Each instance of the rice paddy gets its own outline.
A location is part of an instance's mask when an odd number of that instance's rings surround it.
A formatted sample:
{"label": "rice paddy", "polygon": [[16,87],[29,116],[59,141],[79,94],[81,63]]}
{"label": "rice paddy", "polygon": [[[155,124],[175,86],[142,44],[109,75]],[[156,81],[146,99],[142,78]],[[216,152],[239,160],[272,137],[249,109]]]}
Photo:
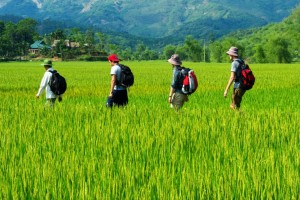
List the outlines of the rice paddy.
{"label": "rice paddy", "polygon": [[300,106],[299,102],[300,96],[300,64],[250,64],[256,78],[254,88],[246,93],[239,112],[232,111],[229,107],[231,91],[225,100],[223,93],[230,75],[230,64],[202,63],[183,62],[184,66],[194,69],[199,82],[199,88],[189,99],[180,112],[175,112],[168,103],[168,97],[171,80],[171,67],[166,61],[146,61],[144,62],[122,62],[130,66],[135,75],[135,85],[129,89],[129,104],[124,108],[107,109],[105,105],[110,85],[110,65],[106,62],[55,62],[54,67],[67,79],[68,87],[61,103],[56,102],[55,109],[45,108],[45,93],[39,99],[35,98],[44,70],[37,62],[18,63],[0,63],[0,133],[0,199],[7,199],[299,199],[300,189]]}

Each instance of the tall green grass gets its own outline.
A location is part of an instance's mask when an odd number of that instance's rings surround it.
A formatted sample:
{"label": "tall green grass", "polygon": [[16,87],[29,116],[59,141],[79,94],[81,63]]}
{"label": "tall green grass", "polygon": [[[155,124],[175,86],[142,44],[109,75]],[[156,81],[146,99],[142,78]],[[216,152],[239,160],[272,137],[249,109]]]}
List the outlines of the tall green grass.
{"label": "tall green grass", "polygon": [[167,103],[171,77],[171,66],[166,62],[156,61],[146,62],[123,62],[131,67],[135,75],[135,83],[129,92],[129,105],[123,108],[106,109],[105,104],[110,85],[110,68],[107,62],[55,62],[54,68],[66,77],[69,87],[61,103],[57,103],[53,110],[45,108],[45,99],[34,99],[44,72],[39,63],[0,63],[0,89],[1,95],[0,114],[0,199],[6,199],[299,199],[300,188],[299,103],[299,86],[300,65],[278,65],[271,64],[251,65],[257,79],[254,88],[245,94],[240,112],[235,112],[229,109],[230,98],[224,99],[223,95],[230,73],[230,64],[183,63],[195,70],[199,81],[199,87],[196,93],[190,96],[189,101],[180,112],[175,112]]}

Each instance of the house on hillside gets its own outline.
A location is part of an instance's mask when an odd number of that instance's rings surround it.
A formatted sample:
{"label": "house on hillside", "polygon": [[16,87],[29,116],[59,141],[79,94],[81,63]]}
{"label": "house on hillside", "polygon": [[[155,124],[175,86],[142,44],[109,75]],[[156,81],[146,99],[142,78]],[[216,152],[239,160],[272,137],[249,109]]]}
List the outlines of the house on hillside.
{"label": "house on hillside", "polygon": [[43,40],[39,40],[37,41],[36,41],[32,44],[30,46],[29,52],[33,54],[39,54],[39,53],[41,49],[47,47],[45,48],[51,49],[51,48],[48,44],[47,46]]}
{"label": "house on hillside", "polygon": [[[63,43],[66,47],[71,48],[76,48],[80,47],[80,43],[78,42],[72,42],[69,40],[65,40]],[[52,47],[56,47],[59,42],[62,42],[59,40],[54,40],[52,44]]]}

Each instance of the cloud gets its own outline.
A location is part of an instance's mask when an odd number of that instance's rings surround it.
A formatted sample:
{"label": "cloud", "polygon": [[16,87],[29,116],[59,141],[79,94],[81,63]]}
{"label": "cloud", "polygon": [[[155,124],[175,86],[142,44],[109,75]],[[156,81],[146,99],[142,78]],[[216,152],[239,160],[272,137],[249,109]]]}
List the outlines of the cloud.
{"label": "cloud", "polygon": [[5,5],[11,1],[12,0],[1,0],[0,3],[0,8],[5,7],[3,6],[7,6]]}
{"label": "cloud", "polygon": [[41,3],[37,0],[31,0],[36,4],[37,8],[41,9],[42,7],[42,3]]}
{"label": "cloud", "polygon": [[98,0],[90,0],[92,1],[83,4],[83,10],[82,8],[81,13],[88,12],[91,8],[91,6]]}

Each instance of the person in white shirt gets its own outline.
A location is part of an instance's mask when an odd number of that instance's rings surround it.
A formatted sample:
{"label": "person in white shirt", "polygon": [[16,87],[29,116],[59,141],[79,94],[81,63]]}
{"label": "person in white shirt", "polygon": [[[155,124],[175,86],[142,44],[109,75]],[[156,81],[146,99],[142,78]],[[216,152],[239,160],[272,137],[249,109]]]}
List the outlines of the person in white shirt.
{"label": "person in white shirt", "polygon": [[106,105],[111,108],[113,105],[117,105],[118,107],[122,106],[126,106],[128,103],[128,98],[127,89],[123,86],[119,84],[118,84],[121,80],[121,68],[119,65],[119,61],[120,61],[117,55],[115,54],[111,54],[108,58],[108,60],[111,66],[111,83],[110,92],[107,101]]}
{"label": "person in white shirt", "polygon": [[45,59],[43,64],[40,64],[45,67],[46,72],[45,72],[40,84],[40,87],[37,94],[36,93],[36,98],[39,98],[41,94],[45,89],[46,93],[46,104],[50,104],[51,108],[53,106],[56,100],[57,97],[59,102],[60,101],[62,100],[62,96],[58,96],[53,93],[50,88],[50,85],[49,85],[52,75],[51,71],[55,71],[54,70],[52,67],[52,61],[47,59]]}

